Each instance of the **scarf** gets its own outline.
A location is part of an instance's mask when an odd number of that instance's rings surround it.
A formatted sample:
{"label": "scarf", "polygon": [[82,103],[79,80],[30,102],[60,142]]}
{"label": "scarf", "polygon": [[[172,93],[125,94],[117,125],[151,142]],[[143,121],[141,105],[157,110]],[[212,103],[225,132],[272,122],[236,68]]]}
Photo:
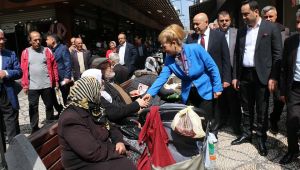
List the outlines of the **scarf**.
{"label": "scarf", "polygon": [[72,87],[71,88],[68,98],[69,103],[64,109],[68,108],[70,106],[74,106],[82,108],[88,111],[91,115],[94,121],[99,124],[104,124],[108,130],[109,128],[109,123],[102,107],[100,107],[100,101],[101,91],[100,93],[101,85],[100,83],[96,78],[92,77],[83,77],[76,81]]}

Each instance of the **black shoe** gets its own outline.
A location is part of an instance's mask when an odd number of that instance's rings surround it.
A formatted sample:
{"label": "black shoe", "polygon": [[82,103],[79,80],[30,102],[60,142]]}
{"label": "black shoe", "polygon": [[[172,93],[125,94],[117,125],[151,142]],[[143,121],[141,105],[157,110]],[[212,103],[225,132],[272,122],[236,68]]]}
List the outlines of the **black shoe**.
{"label": "black shoe", "polygon": [[279,130],[277,122],[271,122],[270,125],[271,123],[270,132],[275,135],[278,134]]}
{"label": "black shoe", "polygon": [[258,138],[257,141],[258,147],[258,151],[261,156],[267,156],[268,153],[267,150],[265,143],[265,142],[262,138]]}
{"label": "black shoe", "polygon": [[251,136],[245,136],[243,135],[239,137],[231,142],[231,145],[238,145],[243,143],[250,142],[250,144],[252,140]]}
{"label": "black shoe", "polygon": [[292,153],[288,152],[287,154],[283,156],[283,157],[279,162],[279,163],[285,165],[283,164],[287,164],[292,162],[297,159],[297,158],[299,155],[299,153]]}

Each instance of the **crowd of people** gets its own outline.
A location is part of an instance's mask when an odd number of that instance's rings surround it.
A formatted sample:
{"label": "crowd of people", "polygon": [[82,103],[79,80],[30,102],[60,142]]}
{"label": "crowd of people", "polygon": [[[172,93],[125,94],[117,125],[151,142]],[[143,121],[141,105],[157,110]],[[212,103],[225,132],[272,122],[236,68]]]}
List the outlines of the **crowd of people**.
{"label": "crowd of people", "polygon": [[[134,37],[135,45],[128,42],[124,33],[118,35],[118,44],[114,41],[109,42],[109,48],[104,57],[92,56],[80,37],[72,37],[70,48],[62,43],[59,36],[55,34],[49,34],[45,37],[47,47],[42,46],[42,35],[37,31],[32,31],[28,36],[29,47],[23,50],[20,61],[14,52],[5,48],[5,33],[0,29],[0,109],[1,115],[0,134],[1,166],[6,167],[4,156],[6,146],[4,130],[10,143],[15,135],[20,133],[19,120],[18,85],[15,80],[21,79],[21,88],[28,97],[31,134],[39,130],[39,101],[40,95],[46,107],[46,124],[59,119],[58,133],[62,147],[62,162],[65,168],[72,169],[106,167],[110,169],[117,169],[121,166],[130,169],[134,169],[134,165],[126,157],[126,143],[116,125],[121,125],[137,116],[141,110],[153,104],[153,100],[157,95],[164,96],[177,92],[163,87],[171,75],[175,74],[181,81],[181,95],[182,103],[189,104],[204,109],[210,122],[209,129],[217,137],[219,130],[228,123],[238,137],[230,144],[237,145],[252,141],[254,130],[257,137],[257,148],[260,156],[267,156],[268,150],[265,144],[268,130],[275,134],[279,133],[278,124],[284,105],[287,105],[287,127],[288,151],[279,163],[286,164],[296,160],[299,155],[299,148],[298,141],[300,126],[299,101],[300,69],[299,33],[291,34],[288,28],[276,22],[277,15],[276,8],[272,6],[266,6],[260,12],[257,1],[247,0],[241,3],[241,14],[246,26],[238,29],[231,27],[231,17],[228,11],[219,11],[215,26],[210,26],[207,14],[201,12],[193,17],[194,33],[186,35],[181,26],[173,24],[165,28],[160,34],[158,38],[162,48],[166,55],[163,66],[155,57],[149,57],[150,54],[139,36]],[[120,91],[119,85],[132,78],[134,80],[127,92],[131,97],[129,102],[125,101]],[[300,32],[300,9],[296,14],[296,29]],[[63,104],[58,103],[57,94],[58,88],[62,94]],[[270,118],[268,114],[270,99],[274,105]],[[144,91],[138,88],[148,87]],[[58,114],[54,115],[54,107]]]}

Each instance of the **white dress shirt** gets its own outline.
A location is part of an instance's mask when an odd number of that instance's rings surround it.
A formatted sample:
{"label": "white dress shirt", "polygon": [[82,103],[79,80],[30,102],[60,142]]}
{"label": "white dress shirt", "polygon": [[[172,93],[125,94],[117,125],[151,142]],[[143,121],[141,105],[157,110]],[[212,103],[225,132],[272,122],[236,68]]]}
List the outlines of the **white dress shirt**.
{"label": "white dress shirt", "polygon": [[[205,47],[205,49],[207,52],[209,40],[210,28],[208,27],[204,33]],[[201,35],[199,35],[198,40],[198,44],[202,45],[201,44]]]}
{"label": "white dress shirt", "polygon": [[119,63],[122,65],[125,65],[125,58],[124,60],[125,56],[126,42],[124,44],[120,46],[119,51],[119,55],[120,59]]}
{"label": "white dress shirt", "polygon": [[227,42],[228,48],[229,46],[229,40],[230,42],[229,38],[230,30],[229,28],[225,33],[225,37]]}
{"label": "white dress shirt", "polygon": [[257,40],[258,33],[261,22],[261,17],[256,25],[257,26],[251,27],[247,26],[247,32],[246,37],[245,48],[243,62],[243,66],[246,67],[255,67],[254,57],[255,53],[255,49]]}
{"label": "white dress shirt", "polygon": [[297,51],[296,62],[294,76],[294,81],[299,81],[300,83],[300,41],[298,47]]}

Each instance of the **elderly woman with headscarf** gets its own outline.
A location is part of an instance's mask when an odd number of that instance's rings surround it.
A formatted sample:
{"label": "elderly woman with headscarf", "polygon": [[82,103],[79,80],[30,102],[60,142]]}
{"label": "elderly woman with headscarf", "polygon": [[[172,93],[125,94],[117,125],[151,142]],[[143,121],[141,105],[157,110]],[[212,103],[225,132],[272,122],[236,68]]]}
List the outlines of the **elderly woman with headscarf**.
{"label": "elderly woman with headscarf", "polygon": [[141,108],[143,108],[147,107],[149,102],[147,102],[139,98],[134,101],[130,103],[125,103],[128,101],[125,101],[120,93],[117,89],[117,88],[121,88],[121,87],[115,84],[113,80],[114,80],[115,72],[113,71],[113,67],[111,63],[106,60],[102,62],[96,67],[101,70],[102,74],[102,78],[104,81],[104,90],[110,95],[102,96],[103,100],[101,100],[101,106],[105,109],[109,119],[113,122],[119,124],[129,123],[128,122],[125,118],[132,117],[136,117],[138,112]]}
{"label": "elderly woman with headscarf", "polygon": [[58,129],[59,141],[62,148],[62,163],[65,169],[79,169],[90,170],[107,169],[116,170],[121,168],[124,169],[136,169],[132,162],[125,157],[126,149],[123,141],[123,137],[119,130],[111,125],[107,119],[100,105],[101,82],[92,77],[84,77],[75,82],[74,86],[72,87],[68,97],[69,103],[61,115],[58,124]]}
{"label": "elderly woman with headscarf", "polygon": [[115,41],[110,41],[109,44],[109,50],[107,50],[106,54],[106,58],[109,58],[109,55],[112,53],[116,53],[117,51],[117,46]]}

